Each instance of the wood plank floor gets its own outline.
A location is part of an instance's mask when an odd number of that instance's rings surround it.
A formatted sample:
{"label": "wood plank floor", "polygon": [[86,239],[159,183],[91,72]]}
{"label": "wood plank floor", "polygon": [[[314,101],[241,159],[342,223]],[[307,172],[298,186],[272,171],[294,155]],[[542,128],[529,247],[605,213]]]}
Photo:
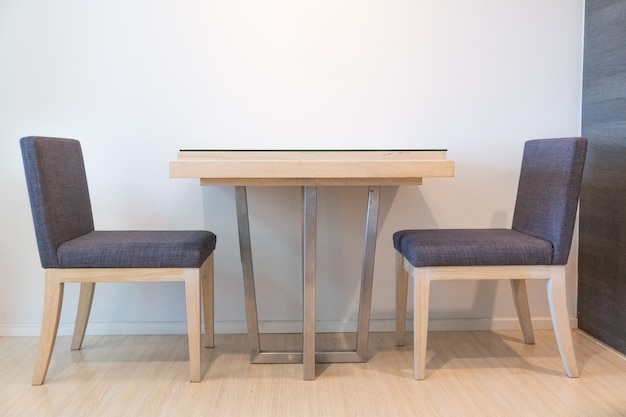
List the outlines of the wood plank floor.
{"label": "wood plank floor", "polygon": [[[547,330],[537,330],[535,346],[525,345],[517,331],[429,332],[429,355],[426,381],[415,381],[412,377],[412,346],[396,347],[392,333],[372,333],[370,337],[369,361],[362,364],[318,364],[316,381],[302,381],[302,365],[250,365],[245,335],[216,335],[216,348],[203,350],[204,377],[201,383],[188,383],[187,337],[175,335],[143,336],[86,336],[83,351],[70,351],[70,337],[59,337],[45,385],[32,387],[30,382],[37,341],[35,337],[0,337],[0,417],[146,416],[339,416],[626,416],[626,359],[616,352],[603,346],[580,331],[575,331],[573,336],[581,375],[577,380],[564,376],[553,333]],[[263,344],[292,348],[301,341],[299,335],[264,335]],[[352,335],[318,335],[318,343],[336,346],[352,343]]]}

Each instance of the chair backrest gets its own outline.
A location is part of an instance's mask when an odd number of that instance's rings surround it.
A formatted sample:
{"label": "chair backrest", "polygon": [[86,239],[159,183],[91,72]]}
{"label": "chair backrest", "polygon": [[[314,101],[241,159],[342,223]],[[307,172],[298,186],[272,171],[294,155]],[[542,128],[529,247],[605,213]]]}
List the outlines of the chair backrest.
{"label": "chair backrest", "polygon": [[36,236],[42,268],[58,268],[57,248],[62,243],[88,233],[94,230],[94,224],[82,152],[79,140],[36,137],[24,137],[20,142]]}
{"label": "chair backrest", "polygon": [[512,229],[552,242],[553,247],[552,264],[563,265],[567,263],[571,246],[587,146],[587,138],[562,138],[560,139],[542,139],[529,141],[525,143]]}

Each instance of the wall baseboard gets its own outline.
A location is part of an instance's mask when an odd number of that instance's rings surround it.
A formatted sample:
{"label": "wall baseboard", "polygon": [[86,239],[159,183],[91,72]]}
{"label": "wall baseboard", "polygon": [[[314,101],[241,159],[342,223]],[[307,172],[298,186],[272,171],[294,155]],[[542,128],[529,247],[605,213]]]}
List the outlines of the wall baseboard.
{"label": "wall baseboard", "polygon": [[[183,334],[187,333],[186,322],[135,322],[103,323],[93,322],[88,324],[87,335],[138,335],[161,334]],[[504,330],[516,330],[520,328],[517,318],[496,319],[432,319],[429,323],[429,331],[455,331]],[[260,326],[260,333],[299,333],[303,330],[301,321],[261,321]],[[40,331],[40,323],[31,324],[0,324],[0,336],[38,336]],[[355,332],[357,327],[356,319],[346,321],[317,321],[317,333],[350,332]],[[221,321],[215,323],[215,333],[220,334],[237,334],[246,333],[247,329],[245,321]],[[380,319],[370,321],[370,332],[395,332],[395,321],[391,319]],[[535,329],[551,329],[552,325],[550,317],[533,319],[533,325]],[[74,322],[64,322],[59,325],[58,336],[72,336]],[[576,318],[570,318],[570,328],[578,328],[578,322]],[[412,321],[407,321],[407,329],[412,329]]]}

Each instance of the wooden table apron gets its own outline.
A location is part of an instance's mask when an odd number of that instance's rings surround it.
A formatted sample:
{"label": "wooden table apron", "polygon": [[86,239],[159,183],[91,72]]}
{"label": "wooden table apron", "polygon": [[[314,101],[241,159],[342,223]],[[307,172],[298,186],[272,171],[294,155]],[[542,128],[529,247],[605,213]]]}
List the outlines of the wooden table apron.
{"label": "wooden table apron", "polygon": [[[246,314],[251,363],[303,363],[304,380],[315,379],[315,362],[363,362],[367,360],[367,352],[380,193],[381,185],[420,185],[423,177],[452,177],[454,173],[454,162],[446,160],[446,150],[350,151],[230,151],[196,150],[190,151],[180,151],[176,161],[170,161],[170,178],[199,178],[201,185],[235,185],[238,228],[244,284]],[[301,186],[303,191],[303,351],[262,351],[260,344],[246,190],[246,186]],[[357,331],[356,350],[316,351],[315,342],[316,322],[316,250],[317,212],[317,186],[365,185],[369,187]]]}

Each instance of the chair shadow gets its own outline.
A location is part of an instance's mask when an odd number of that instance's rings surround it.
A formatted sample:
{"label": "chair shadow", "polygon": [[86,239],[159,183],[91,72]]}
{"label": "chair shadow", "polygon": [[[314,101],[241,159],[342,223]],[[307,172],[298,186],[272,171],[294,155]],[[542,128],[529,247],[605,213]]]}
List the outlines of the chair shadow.
{"label": "chair shadow", "polygon": [[[71,368],[83,365],[100,367],[105,364],[113,367],[117,364],[146,364],[185,363],[184,370],[189,373],[189,355],[187,335],[136,335],[102,336],[86,335],[81,350],[71,350],[71,337],[67,336],[57,337],[52,359],[46,380],[54,380],[63,379],[66,374],[74,372]],[[219,354],[220,349],[203,347],[201,352],[202,370],[203,379],[209,373],[212,366]],[[141,378],[142,371],[132,372],[133,378]],[[219,347],[219,336],[216,335],[215,345]],[[147,373],[150,367],[145,367]]]}
{"label": "chair shadow", "polygon": [[[428,343],[426,367],[426,379],[440,372],[449,370],[512,369],[528,371],[546,375],[565,376],[556,343],[529,345],[525,344],[521,332],[517,337],[508,333],[493,331],[431,331],[428,335]],[[406,362],[402,363],[408,366],[406,372],[400,372],[408,378],[413,378],[413,332],[406,334],[407,345],[403,346],[395,346],[393,335],[389,337],[389,342],[385,344],[376,352],[372,352],[372,356],[395,352],[399,350],[406,352]],[[383,364],[375,370],[385,373],[394,373],[393,367]],[[557,359],[558,367],[551,366]]]}

